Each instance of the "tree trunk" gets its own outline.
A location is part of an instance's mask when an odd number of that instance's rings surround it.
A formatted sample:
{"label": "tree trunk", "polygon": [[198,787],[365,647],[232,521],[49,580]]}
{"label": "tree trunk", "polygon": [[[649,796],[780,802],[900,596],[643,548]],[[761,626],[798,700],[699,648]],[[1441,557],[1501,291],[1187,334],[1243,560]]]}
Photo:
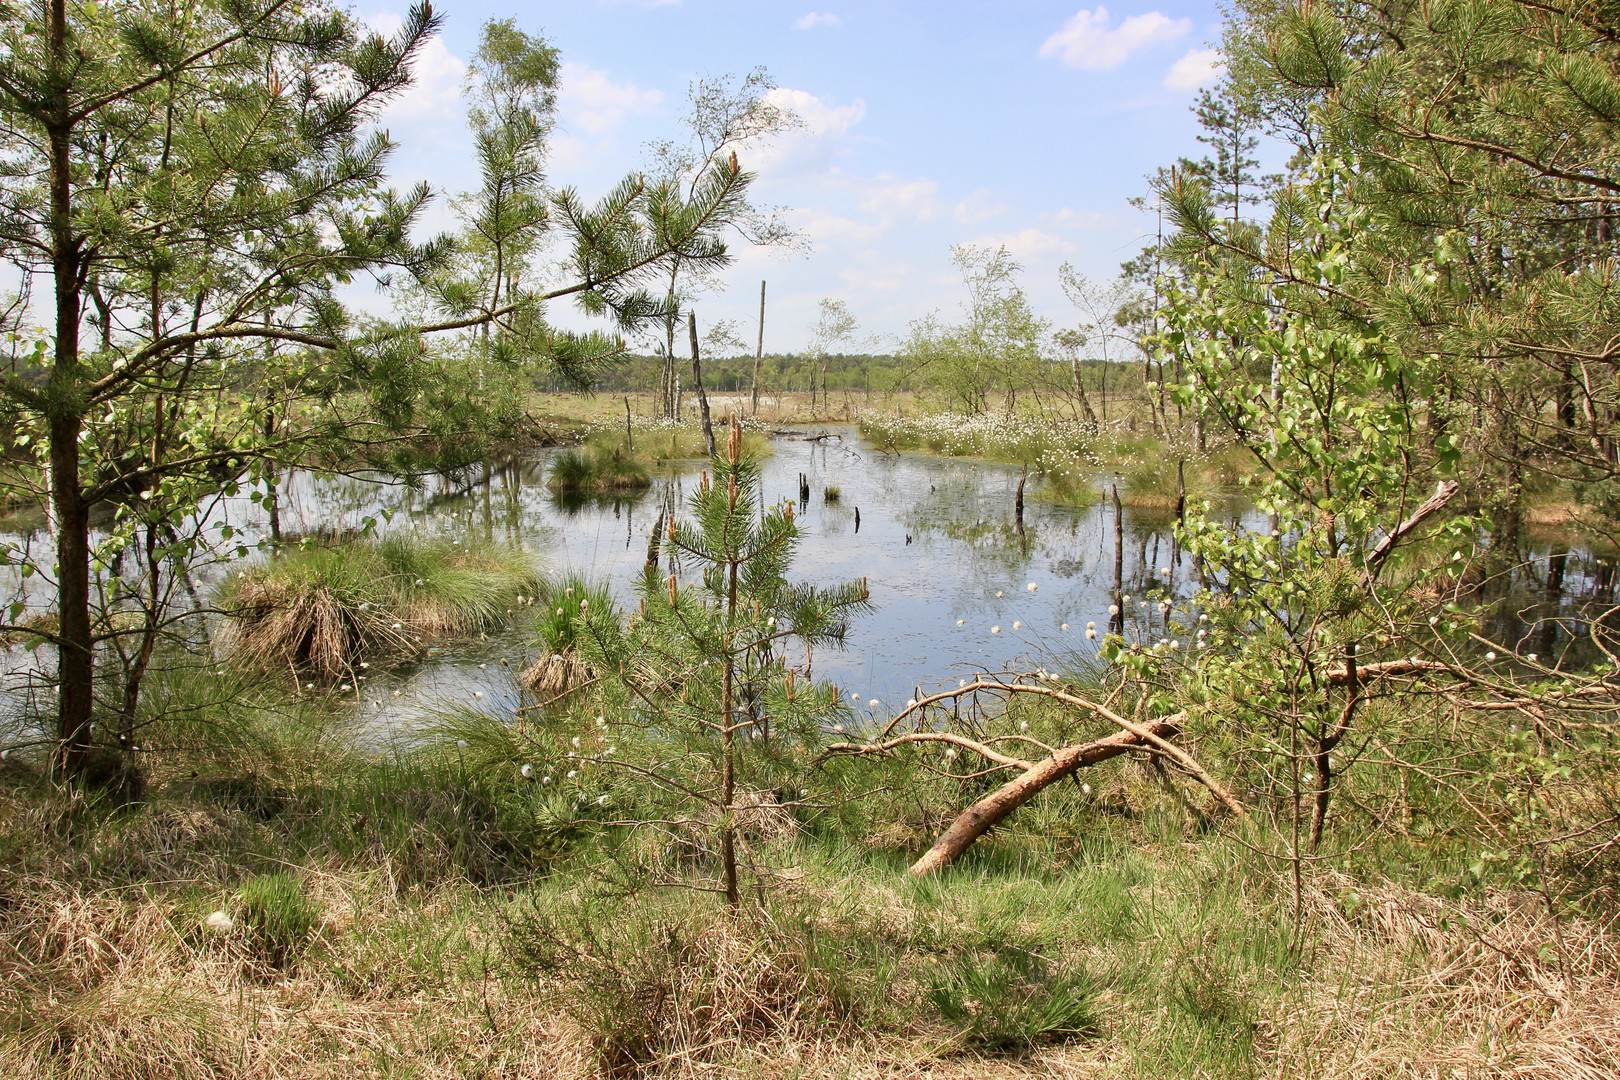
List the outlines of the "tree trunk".
{"label": "tree trunk", "polygon": [[[50,498],[57,522],[58,603],[58,742],[56,764],[60,779],[71,782],[82,774],[91,745],[93,698],[93,653],[90,616],[90,563],[89,526],[80,474],[80,437],[84,407],[79,368],[82,252],[72,229],[71,124],[70,106],[65,89],[60,91],[46,125],[50,153],[49,189],[55,312],[55,355],[48,392]],[[68,71],[66,0],[51,0],[48,15],[48,47],[53,67]]]}
{"label": "tree trunk", "polygon": [[1093,432],[1099,430],[1098,418],[1094,412],[1083,384],[1082,371],[1078,355],[1071,357],[1073,376],[1079,401],[1085,421]]}
{"label": "tree trunk", "polygon": [[716,444],[712,427],[710,410],[701,375],[699,344],[695,321],[695,313],[689,312],[688,321],[694,387],[699,399],[702,428],[706,440],[708,455],[713,458],[716,452]]}
{"label": "tree trunk", "polygon": [[762,280],[760,294],[760,307],[756,356],[753,372],[751,391],[751,415],[757,415],[759,400],[759,383],[762,364],[766,282]]}
{"label": "tree trunk", "polygon": [[[912,876],[923,876],[934,872],[953,862],[978,838],[1050,785],[1086,768],[1151,744],[1132,732],[1120,733],[1087,743],[1063,748],[965,810],[910,869]],[[1159,738],[1168,739],[1179,733],[1175,716],[1144,725],[1145,729]]]}

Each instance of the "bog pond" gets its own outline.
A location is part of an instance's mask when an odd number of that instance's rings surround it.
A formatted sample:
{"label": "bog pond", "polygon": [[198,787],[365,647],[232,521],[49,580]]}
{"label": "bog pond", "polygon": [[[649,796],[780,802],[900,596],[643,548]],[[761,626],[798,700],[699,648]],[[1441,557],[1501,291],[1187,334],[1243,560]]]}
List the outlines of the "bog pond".
{"label": "bog pond", "polygon": [[[1015,506],[1021,469],[1001,464],[875,450],[847,427],[775,435],[763,469],[765,499],[795,502],[802,542],[790,578],[817,583],[866,578],[874,610],[854,621],[843,648],[821,648],[815,653],[815,671],[865,708],[880,711],[975,671],[1076,665],[1096,652],[1086,624],[1106,632],[1115,584],[1136,600],[1128,609],[1137,631],[1154,633],[1157,609],[1140,601],[1151,589],[1185,596],[1197,588],[1192,562],[1174,549],[1169,512],[1124,507],[1118,517],[1107,499],[1083,506],[1044,500],[1033,477],[1026,486],[1021,527]],[[295,473],[282,477],[279,520],[284,535],[358,532],[369,518],[379,532],[415,532],[453,539],[496,539],[519,545],[548,577],[572,574],[609,584],[618,603],[631,606],[652,531],[664,506],[682,507],[704,464],[693,460],[660,468],[649,490],[607,498],[563,498],[546,488],[546,475],[558,450],[536,450],[471,474],[406,483],[391,477]],[[414,658],[372,662],[362,682],[337,695],[378,738],[410,734],[450,709],[469,707],[505,716],[532,700],[515,676],[538,653],[532,619],[521,609],[499,631],[429,641]],[[1614,562],[1577,551],[1557,559],[1558,548],[1542,543],[1529,573],[1491,604],[1497,639],[1562,636],[1556,613],[1615,589]],[[264,508],[246,492],[211,504],[208,521],[234,529],[233,544],[262,542],[270,527]],[[5,654],[4,686],[42,703],[55,657],[14,647]],[[198,570],[189,592],[204,604],[235,563],[222,561]],[[1220,509],[1236,529],[1263,528],[1265,520],[1234,499]],[[15,531],[1,538],[43,546],[42,532]],[[44,598],[38,580],[18,584],[37,603]],[[1547,572],[1551,555],[1558,567],[1555,593]]]}

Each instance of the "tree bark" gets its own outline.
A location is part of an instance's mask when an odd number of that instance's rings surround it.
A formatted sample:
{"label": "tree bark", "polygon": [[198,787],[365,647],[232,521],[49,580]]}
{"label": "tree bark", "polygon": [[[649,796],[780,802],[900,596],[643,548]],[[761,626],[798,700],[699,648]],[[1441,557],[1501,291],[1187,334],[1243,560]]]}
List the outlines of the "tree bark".
{"label": "tree bark", "polygon": [[[46,126],[50,154],[49,189],[55,312],[55,353],[48,394],[50,497],[57,524],[58,602],[58,741],[56,764],[60,779],[71,782],[81,776],[91,747],[93,698],[93,653],[90,617],[89,527],[80,474],[79,442],[84,407],[79,375],[79,335],[81,314],[82,254],[72,228],[71,109],[68,87],[62,86]],[[63,79],[68,68],[65,0],[51,0],[48,15],[48,46],[53,70]]]}
{"label": "tree bark", "polygon": [[[1127,731],[1086,743],[1063,748],[965,810],[910,869],[912,876],[923,876],[936,871],[956,860],[974,841],[1050,785],[1072,775],[1079,770],[1150,745],[1149,741]],[[1145,730],[1164,740],[1179,733],[1178,715],[1143,725]]]}

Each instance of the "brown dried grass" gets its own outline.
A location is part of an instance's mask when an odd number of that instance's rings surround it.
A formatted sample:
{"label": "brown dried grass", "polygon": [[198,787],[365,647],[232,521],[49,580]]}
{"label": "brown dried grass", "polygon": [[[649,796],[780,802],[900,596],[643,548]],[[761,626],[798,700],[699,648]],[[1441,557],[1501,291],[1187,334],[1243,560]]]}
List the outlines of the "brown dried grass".
{"label": "brown dried grass", "polygon": [[[1560,921],[1564,949],[1537,896],[1494,892],[1458,905],[1393,885],[1369,886],[1338,875],[1323,875],[1305,896],[1319,938],[1310,976],[1302,985],[1298,1006],[1271,1018],[1268,1026],[1276,1041],[1268,1056],[1271,1075],[1416,1080],[1499,1077],[1508,1080],[1611,1080],[1620,1074],[1620,945],[1610,928],[1577,918]],[[1356,889],[1360,902],[1349,912],[1338,898]]]}
{"label": "brown dried grass", "polygon": [[414,646],[413,638],[402,629],[394,630],[394,615],[345,600],[328,587],[261,576],[244,582],[237,596],[229,636],[232,649],[253,664],[267,670],[285,669],[310,670],[326,681],[349,675],[355,658],[364,651],[404,650]]}

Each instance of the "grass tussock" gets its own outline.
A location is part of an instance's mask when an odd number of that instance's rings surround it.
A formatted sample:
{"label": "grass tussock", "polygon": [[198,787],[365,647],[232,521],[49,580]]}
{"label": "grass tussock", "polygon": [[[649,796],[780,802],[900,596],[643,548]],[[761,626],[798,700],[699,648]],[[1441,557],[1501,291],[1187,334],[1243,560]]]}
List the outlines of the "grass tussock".
{"label": "grass tussock", "polygon": [[557,494],[601,494],[644,490],[652,484],[646,456],[628,449],[623,436],[611,431],[599,431],[590,435],[579,448],[560,451],[552,461],[547,480],[548,487]]}
{"label": "grass tussock", "polygon": [[479,631],[500,623],[517,597],[538,591],[539,579],[524,551],[504,545],[403,536],[341,543],[312,543],[242,572],[226,587],[225,604],[231,613],[230,644],[236,655],[265,670],[305,670],[327,680],[343,677],[365,655],[411,650],[423,636]]}

